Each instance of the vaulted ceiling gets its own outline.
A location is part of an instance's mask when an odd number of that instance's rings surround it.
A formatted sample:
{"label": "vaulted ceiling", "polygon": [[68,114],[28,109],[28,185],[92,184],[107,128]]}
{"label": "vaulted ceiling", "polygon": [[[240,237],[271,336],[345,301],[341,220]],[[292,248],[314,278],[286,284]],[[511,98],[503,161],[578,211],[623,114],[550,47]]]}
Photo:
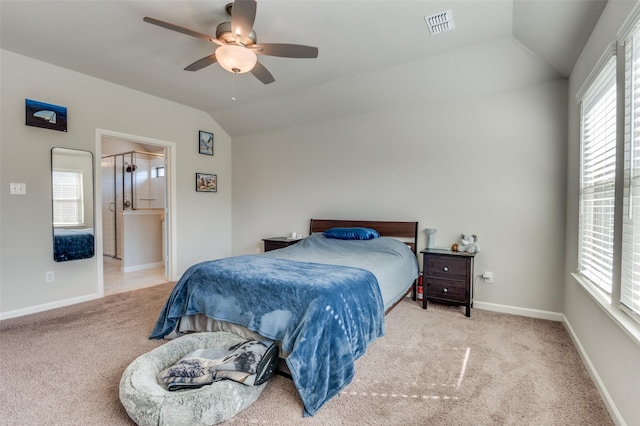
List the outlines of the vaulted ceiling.
{"label": "vaulted ceiling", "polygon": [[[4,49],[206,111],[232,136],[255,133],[373,111],[379,108],[411,107],[421,102],[426,103],[490,90],[497,84],[516,87],[542,80],[566,78],[606,4],[605,0],[467,0],[444,1],[364,0],[258,0],[255,28],[259,43],[291,43],[318,46],[320,55],[315,60],[260,56],[260,60],[274,76],[276,82],[265,85],[249,74],[235,76],[215,64],[195,72],[183,71],[186,66],[214,52],[216,44],[142,22],[145,15],[215,36],[216,25],[229,19],[224,0],[122,1],[25,1],[1,0],[0,5],[0,46]],[[455,30],[433,35],[428,30],[424,17],[451,9]]]}

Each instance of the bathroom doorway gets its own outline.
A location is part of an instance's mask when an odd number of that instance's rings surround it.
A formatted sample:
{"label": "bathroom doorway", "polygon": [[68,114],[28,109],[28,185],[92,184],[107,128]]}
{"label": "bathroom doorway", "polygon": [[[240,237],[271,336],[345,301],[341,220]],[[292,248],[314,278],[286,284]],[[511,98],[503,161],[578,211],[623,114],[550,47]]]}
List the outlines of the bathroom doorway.
{"label": "bathroom doorway", "polygon": [[102,262],[102,295],[108,295],[166,283],[171,277],[171,258],[170,239],[172,224],[167,220],[171,211],[170,183],[171,173],[168,160],[173,147],[156,143],[145,138],[137,138],[126,135],[102,135],[100,142],[100,180],[99,191],[101,226],[96,229],[101,231],[100,245]]}
{"label": "bathroom doorway", "polygon": [[[166,182],[165,178],[164,147],[154,152],[132,151],[116,154],[103,155],[101,160],[102,186],[103,248],[103,255],[111,257],[123,261],[125,235],[124,231],[127,214],[135,212],[152,217],[158,215],[162,216],[165,205]],[[154,253],[150,253],[145,256],[151,262],[159,262],[163,255],[162,246],[153,248]],[[157,228],[155,233],[162,236],[162,229]],[[145,250],[149,244],[145,244],[138,248]],[[131,269],[133,265],[123,267],[124,271]],[[153,239],[157,239],[157,235],[148,235]],[[137,269],[146,269],[141,267]]]}

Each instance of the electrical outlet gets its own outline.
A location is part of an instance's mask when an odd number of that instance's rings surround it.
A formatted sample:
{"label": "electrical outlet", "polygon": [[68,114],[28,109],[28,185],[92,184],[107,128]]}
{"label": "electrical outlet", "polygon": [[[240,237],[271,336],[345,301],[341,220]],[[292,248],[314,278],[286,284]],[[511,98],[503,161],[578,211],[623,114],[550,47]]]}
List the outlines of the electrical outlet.
{"label": "electrical outlet", "polygon": [[47,283],[51,283],[55,281],[55,278],[54,271],[47,271],[45,274],[45,282]]}
{"label": "electrical outlet", "polygon": [[10,183],[10,194],[13,195],[26,195],[26,184],[24,183]]}
{"label": "electrical outlet", "polygon": [[482,276],[482,277],[485,281],[485,283],[493,283],[493,272],[487,271],[485,271]]}

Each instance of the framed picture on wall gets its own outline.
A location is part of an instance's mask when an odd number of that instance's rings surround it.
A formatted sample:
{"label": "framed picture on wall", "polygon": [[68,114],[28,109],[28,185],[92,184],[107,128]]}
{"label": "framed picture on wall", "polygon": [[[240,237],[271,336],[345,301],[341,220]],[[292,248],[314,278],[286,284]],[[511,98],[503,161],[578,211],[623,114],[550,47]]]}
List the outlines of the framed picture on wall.
{"label": "framed picture on wall", "polygon": [[199,131],[199,153],[202,154],[214,156],[214,137],[213,133],[208,132],[204,131]]}
{"label": "framed picture on wall", "polygon": [[213,174],[201,173],[196,173],[196,192],[217,192],[217,175]]}
{"label": "framed picture on wall", "polygon": [[65,107],[46,103],[29,99],[25,99],[26,125],[31,126],[38,127],[67,132],[67,108]]}

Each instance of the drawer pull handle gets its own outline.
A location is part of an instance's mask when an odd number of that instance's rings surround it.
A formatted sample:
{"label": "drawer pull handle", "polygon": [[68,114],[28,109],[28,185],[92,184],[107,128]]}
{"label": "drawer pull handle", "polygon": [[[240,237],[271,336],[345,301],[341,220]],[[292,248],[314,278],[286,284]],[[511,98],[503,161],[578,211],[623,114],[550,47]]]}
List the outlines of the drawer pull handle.
{"label": "drawer pull handle", "polygon": [[449,269],[446,265],[444,268],[443,266],[443,271],[447,272]]}
{"label": "drawer pull handle", "polygon": [[448,293],[448,289],[446,288],[444,288],[443,291],[444,293]]}

